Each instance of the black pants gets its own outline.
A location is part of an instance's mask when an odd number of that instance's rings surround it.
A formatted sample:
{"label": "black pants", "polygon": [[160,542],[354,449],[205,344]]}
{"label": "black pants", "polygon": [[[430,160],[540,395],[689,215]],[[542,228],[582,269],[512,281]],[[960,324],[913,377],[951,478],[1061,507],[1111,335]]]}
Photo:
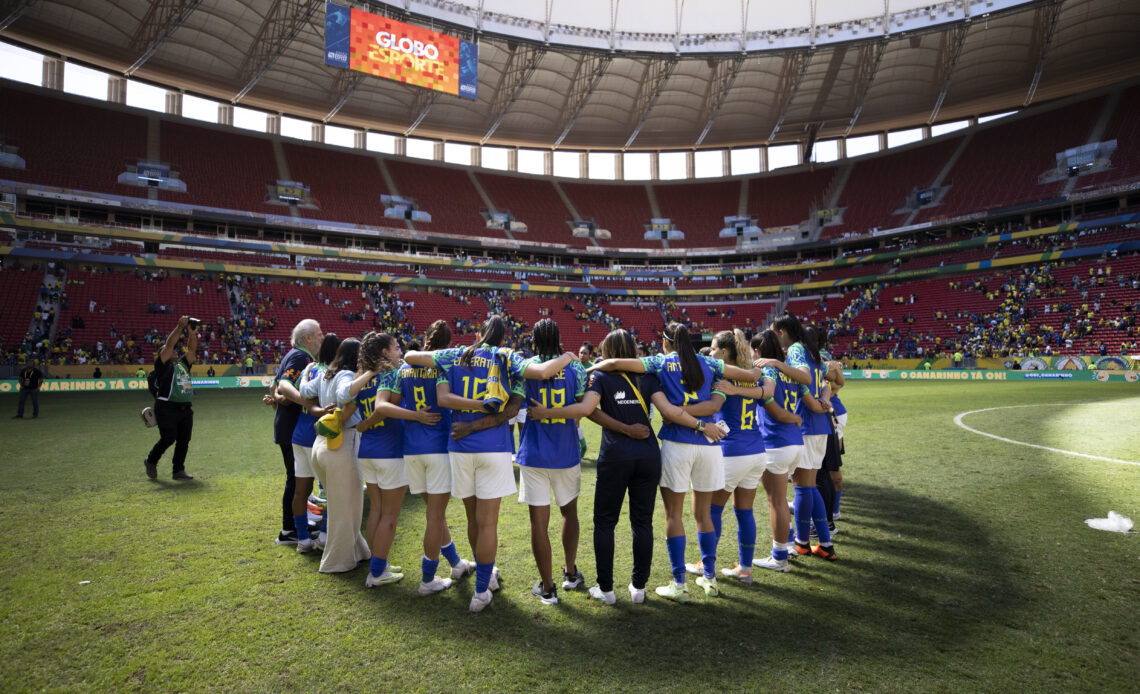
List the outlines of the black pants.
{"label": "black pants", "polygon": [[185,462],[193,427],[193,413],[190,403],[171,403],[164,401],[156,401],[154,409],[160,438],[147,456],[147,462],[156,464],[171,445],[175,445],[173,457],[173,472],[185,470]]}
{"label": "black pants", "polygon": [[292,504],[295,493],[296,482],[295,473],[295,459],[291,441],[286,443],[279,443],[287,476],[282,499],[282,531],[290,532],[296,530],[292,509]]}
{"label": "black pants", "polygon": [[828,435],[826,451],[822,467],[817,473],[816,484],[825,503],[827,519],[829,523],[833,523],[833,512],[835,504],[836,489],[830,473],[841,468],[842,462],[840,451],[841,445],[837,434],[833,431]]}
{"label": "black pants", "polygon": [[614,531],[621,512],[624,498],[628,492],[630,509],[629,515],[632,532],[633,567],[632,584],[637,588],[643,588],[648,580],[653,550],[653,536],[652,519],[661,472],[660,455],[645,459],[621,461],[598,460],[594,507],[594,526],[593,537],[598,585],[604,591],[613,590]]}
{"label": "black pants", "polygon": [[22,389],[19,394],[18,409],[17,416],[23,417],[25,406],[25,402],[28,397],[30,397],[33,405],[33,416],[38,416],[39,411],[38,394],[38,389],[34,390],[30,389]]}

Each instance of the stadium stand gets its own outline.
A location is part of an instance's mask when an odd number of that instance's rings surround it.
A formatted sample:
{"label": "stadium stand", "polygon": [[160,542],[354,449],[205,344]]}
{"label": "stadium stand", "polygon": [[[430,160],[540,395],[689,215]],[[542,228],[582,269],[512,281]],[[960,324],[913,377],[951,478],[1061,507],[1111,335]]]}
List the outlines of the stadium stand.
{"label": "stadium stand", "polygon": [[268,187],[281,178],[277,169],[271,141],[266,137],[233,133],[220,128],[189,125],[178,121],[163,119],[161,126],[161,159],[171,165],[172,172],[178,172],[188,188],[186,193],[160,190],[158,196],[160,200],[241,211],[289,216],[289,205],[267,205]]}
{"label": "stadium stand", "polygon": [[650,248],[660,248],[662,242],[644,239],[645,226],[654,216],[645,184],[626,184],[564,183],[559,184],[581,218],[585,220],[594,219],[601,228],[611,231],[611,239],[598,239],[599,244],[606,247]]}
{"label": "stadium stand", "polygon": [[3,350],[17,349],[23,341],[31,323],[40,293],[44,275],[41,271],[25,267],[5,266],[0,268],[0,293],[4,298],[4,310],[0,312],[0,344]]}
{"label": "stadium stand", "polygon": [[402,220],[385,218],[381,196],[390,192],[384,183],[376,156],[283,142],[283,148],[292,179],[308,186],[317,210],[301,207],[299,211],[302,217],[376,226],[404,227]]}
{"label": "stadium stand", "polygon": [[475,175],[499,211],[508,211],[517,220],[527,224],[528,228],[526,232],[518,234],[518,238],[530,241],[560,244],[580,248],[591,245],[588,238],[573,237],[567,221],[573,218],[551,181],[528,177],[497,175],[480,171]]}
{"label": "stadium stand", "polygon": [[505,238],[503,231],[487,229],[479,212],[488,209],[465,170],[454,168],[421,164],[389,158],[385,162],[400,196],[414,199],[419,208],[431,214],[432,222],[414,222],[416,229],[471,236],[481,236],[493,238]]}
{"label": "stadium stand", "polygon": [[670,246],[688,248],[733,245],[733,239],[719,239],[719,232],[724,226],[724,217],[738,215],[742,182],[738,179],[704,183],[677,183],[667,184],[657,183],[653,187],[663,217],[671,219],[672,223],[685,234],[685,239],[669,242]]}

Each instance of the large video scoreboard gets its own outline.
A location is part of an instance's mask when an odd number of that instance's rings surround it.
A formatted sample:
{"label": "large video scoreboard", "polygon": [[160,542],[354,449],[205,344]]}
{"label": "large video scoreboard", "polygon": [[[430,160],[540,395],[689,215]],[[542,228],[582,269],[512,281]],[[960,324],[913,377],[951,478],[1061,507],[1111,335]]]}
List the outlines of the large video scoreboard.
{"label": "large video scoreboard", "polygon": [[477,99],[478,45],[459,38],[329,2],[326,6],[326,63],[337,67],[353,69],[372,75],[471,99]]}

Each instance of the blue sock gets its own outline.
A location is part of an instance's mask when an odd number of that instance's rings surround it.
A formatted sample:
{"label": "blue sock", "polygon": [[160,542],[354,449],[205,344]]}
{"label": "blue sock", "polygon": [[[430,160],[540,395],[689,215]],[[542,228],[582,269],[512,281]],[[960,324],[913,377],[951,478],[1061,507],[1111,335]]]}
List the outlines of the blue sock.
{"label": "blue sock", "polygon": [[809,543],[812,510],[814,501],[813,488],[796,486],[794,497],[794,514],[795,540],[801,544]]}
{"label": "blue sock", "polygon": [[739,509],[733,508],[738,524],[739,565],[743,569],[750,569],[754,556],[757,531],[754,514],[751,508]]}
{"label": "blue sock", "polygon": [[833,515],[839,512],[841,496],[842,496],[842,489],[835,489],[835,499],[832,512],[833,512]]}
{"label": "blue sock", "polygon": [[684,583],[686,579],[685,559],[686,536],[682,535],[680,536],[667,538],[666,543],[672,571],[673,578],[676,583]]}
{"label": "blue sock", "polygon": [[795,533],[796,531],[794,522],[790,523],[790,524],[787,542],[790,543],[795,541]]}
{"label": "blue sock", "polygon": [[372,555],[370,562],[370,572],[372,576],[377,577],[381,576],[387,568],[387,560],[384,558],[379,558]]}
{"label": "blue sock", "polygon": [[718,542],[721,536],[724,506],[719,506],[715,504],[710,504],[711,515],[711,519]]}
{"label": "blue sock", "polygon": [[787,560],[789,557],[789,552],[787,546],[783,543],[773,541],[773,548],[771,554],[774,559],[779,560]]}
{"label": "blue sock", "polygon": [[698,544],[701,552],[704,575],[707,578],[715,578],[716,566],[715,568],[718,536],[717,532],[698,532]]}
{"label": "blue sock", "polygon": [[305,514],[297,515],[293,517],[294,522],[297,535],[299,540],[309,539],[308,522],[307,513]]}
{"label": "blue sock", "polygon": [[451,542],[447,546],[440,548],[440,553],[453,567],[458,565],[461,560],[456,548],[455,543]]}
{"label": "blue sock", "polygon": [[430,583],[435,578],[439,563],[439,560],[431,560],[424,556],[421,563],[422,573],[422,583]]}
{"label": "blue sock", "polygon": [[487,591],[489,586],[489,582],[492,576],[494,563],[480,563],[476,562],[476,570],[475,593],[481,593]]}
{"label": "blue sock", "polygon": [[813,493],[812,520],[819,538],[820,544],[824,546],[828,546],[832,545],[829,527],[826,514],[826,507],[821,494],[818,488],[812,488]]}

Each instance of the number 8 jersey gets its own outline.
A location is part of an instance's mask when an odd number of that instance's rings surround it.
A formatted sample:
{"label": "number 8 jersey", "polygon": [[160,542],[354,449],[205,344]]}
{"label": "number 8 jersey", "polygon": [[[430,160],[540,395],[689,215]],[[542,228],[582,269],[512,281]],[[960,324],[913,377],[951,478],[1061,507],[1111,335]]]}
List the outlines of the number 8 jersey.
{"label": "number 8 jersey", "polygon": [[[576,420],[563,418],[538,420],[528,416],[523,426],[517,458],[518,465],[535,468],[560,469],[570,468],[580,463],[580,452]],[[587,380],[584,366],[578,361],[571,361],[567,367],[556,373],[554,377],[546,381],[528,380],[525,385],[525,393],[528,403],[533,399],[548,408],[554,409],[572,405],[584,395]],[[546,360],[536,356],[524,362],[524,366],[531,363],[539,364]]]}

